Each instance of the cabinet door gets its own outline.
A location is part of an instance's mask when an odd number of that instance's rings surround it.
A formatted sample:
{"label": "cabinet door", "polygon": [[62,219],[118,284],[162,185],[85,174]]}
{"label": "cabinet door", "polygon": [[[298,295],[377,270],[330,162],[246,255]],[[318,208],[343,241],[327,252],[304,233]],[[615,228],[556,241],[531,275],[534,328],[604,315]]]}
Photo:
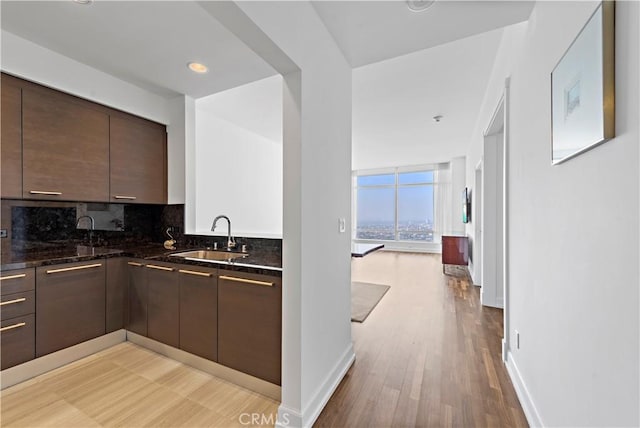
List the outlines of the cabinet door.
{"label": "cabinet door", "polygon": [[164,264],[159,264],[151,263],[146,265],[147,270],[148,292],[148,337],[168,345],[175,347],[179,347],[179,291],[175,269]]}
{"label": "cabinet door", "polygon": [[124,328],[126,321],[125,315],[128,311],[128,274],[127,265],[124,258],[114,258],[106,260],[106,332],[109,333]]}
{"label": "cabinet door", "polygon": [[0,179],[1,197],[6,198],[22,198],[22,125],[21,121],[22,101],[22,93],[18,80],[2,73],[1,77],[0,134],[1,132],[0,156],[1,163],[0,172],[1,176]]}
{"label": "cabinet door", "polygon": [[105,334],[105,270],[104,261],[92,261],[92,262],[55,265],[36,268],[36,356],[41,356],[82,342]]}
{"label": "cabinet door", "polygon": [[281,278],[224,271],[220,269],[218,281],[218,362],[229,367],[279,385],[281,381]]}
{"label": "cabinet door", "polygon": [[180,315],[180,349],[213,361],[217,361],[217,333],[218,329],[217,318],[217,297],[218,293],[216,269],[208,269],[192,266],[184,266],[179,269]]}
{"label": "cabinet door", "polygon": [[91,103],[82,101],[68,95],[45,89],[25,87],[22,93],[23,147],[23,198],[35,199],[86,201],[109,201],[109,117],[106,112],[92,107]]}
{"label": "cabinet door", "polygon": [[110,159],[111,163],[110,170],[111,201],[122,201],[130,203],[142,203],[161,204],[166,203],[167,197],[166,154],[166,127],[156,123],[129,116],[111,115],[110,120]]}
{"label": "cabinet door", "polygon": [[127,330],[147,337],[147,288],[146,271],[142,262],[133,260],[127,262],[128,268],[128,314],[126,322]]}

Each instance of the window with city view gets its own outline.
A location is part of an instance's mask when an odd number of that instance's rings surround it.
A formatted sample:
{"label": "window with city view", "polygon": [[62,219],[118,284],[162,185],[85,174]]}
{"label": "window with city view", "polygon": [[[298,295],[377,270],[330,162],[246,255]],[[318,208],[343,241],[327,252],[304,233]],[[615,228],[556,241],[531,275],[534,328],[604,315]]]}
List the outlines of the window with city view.
{"label": "window with city view", "polygon": [[434,220],[434,171],[426,171],[399,172],[371,175],[357,175],[356,180],[355,196],[356,200],[356,239],[384,240],[413,241],[433,242],[434,234],[433,230]]}

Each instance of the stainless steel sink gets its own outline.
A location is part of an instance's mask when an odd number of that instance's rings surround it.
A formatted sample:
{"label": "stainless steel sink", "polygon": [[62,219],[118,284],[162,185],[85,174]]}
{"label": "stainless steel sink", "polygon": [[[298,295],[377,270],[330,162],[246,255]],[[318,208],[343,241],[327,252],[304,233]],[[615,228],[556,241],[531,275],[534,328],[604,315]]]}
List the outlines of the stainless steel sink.
{"label": "stainless steel sink", "polygon": [[169,256],[176,257],[180,257],[185,259],[201,261],[207,262],[224,261],[231,261],[235,259],[247,257],[249,255],[246,253],[237,253],[225,251],[203,250],[198,250],[194,251],[190,251],[172,254]]}

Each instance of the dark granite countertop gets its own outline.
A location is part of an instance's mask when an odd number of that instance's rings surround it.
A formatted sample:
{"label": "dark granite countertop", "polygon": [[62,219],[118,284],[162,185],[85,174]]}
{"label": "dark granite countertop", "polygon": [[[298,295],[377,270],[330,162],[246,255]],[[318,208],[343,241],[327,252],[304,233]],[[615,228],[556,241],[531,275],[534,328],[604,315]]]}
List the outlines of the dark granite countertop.
{"label": "dark granite countertop", "polygon": [[4,271],[8,270],[43,266],[57,264],[87,261],[115,257],[123,257],[153,260],[179,264],[194,265],[275,276],[282,276],[282,262],[280,256],[269,250],[257,248],[249,252],[249,256],[230,262],[225,261],[205,262],[191,260],[170,256],[170,254],[201,248],[179,248],[175,250],[168,250],[161,244],[148,244],[137,244],[115,245],[108,247],[93,247],[82,245],[65,245],[34,249],[5,251],[0,256],[0,270]]}

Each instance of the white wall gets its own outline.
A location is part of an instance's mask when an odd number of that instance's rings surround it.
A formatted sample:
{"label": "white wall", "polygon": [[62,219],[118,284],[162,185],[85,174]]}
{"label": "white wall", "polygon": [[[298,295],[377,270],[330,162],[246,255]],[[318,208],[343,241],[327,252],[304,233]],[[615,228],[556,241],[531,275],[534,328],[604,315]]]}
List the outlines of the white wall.
{"label": "white wall", "polygon": [[[225,19],[221,20],[228,28],[234,24],[229,18],[237,19],[233,32],[240,37],[254,40],[264,35],[301,69],[285,76],[284,184],[283,283],[283,378],[282,401],[279,411],[279,424],[284,425],[288,421],[291,426],[311,426],[354,359],[351,337],[350,310],[350,234],[338,232],[338,218],[345,218],[350,231],[351,149],[351,69],[309,2],[238,2],[237,6],[260,28],[252,28],[227,5],[209,1],[202,6],[217,16],[224,12]],[[268,56],[264,58],[280,71],[281,67]],[[254,46],[265,46],[261,39]]]}
{"label": "white wall", "polygon": [[[511,71],[511,81],[508,162],[508,277],[507,313],[508,367],[531,424],[550,426],[636,426],[640,425],[639,388],[639,234],[638,149],[639,99],[640,3],[628,1],[618,1],[616,18],[616,138],[561,165],[552,166],[550,160],[551,117],[550,72],[598,4],[591,2],[537,2],[533,11],[517,63],[509,67],[506,60],[497,66],[493,85],[487,95],[488,104],[480,116],[480,123],[488,124],[487,117],[501,95],[500,81]],[[478,158],[481,133],[469,149],[470,158]],[[515,329],[520,333],[520,348],[515,347]]]}
{"label": "white wall", "polygon": [[186,229],[186,233],[227,235],[227,222],[220,223],[214,233],[210,231],[213,219],[220,214],[227,215],[231,219],[233,236],[282,238],[282,143],[270,140],[241,127],[199,109],[196,100],[196,180],[195,202],[196,210],[195,230]]}
{"label": "white wall", "polygon": [[481,220],[482,240],[480,248],[476,247],[476,251],[481,250],[481,275],[475,275],[476,285],[481,285],[481,305],[502,308],[504,304],[503,291],[503,248],[504,244],[503,223],[503,191],[504,175],[503,170],[504,150],[504,131],[495,134],[488,135],[484,141],[484,152],[482,170],[482,209]]}
{"label": "white wall", "polygon": [[214,217],[221,214],[227,215],[232,221],[232,236],[271,238],[282,238],[283,183],[282,108],[282,77],[277,75],[195,100],[196,114],[194,166],[186,171],[193,176],[192,184],[196,189],[187,200],[186,205],[195,215],[194,224],[188,223],[185,232],[192,234],[226,236],[228,231],[226,222],[220,223],[214,232],[210,231]]}
{"label": "white wall", "polygon": [[464,189],[466,186],[466,158],[464,156],[453,158],[450,163],[451,167],[451,190],[452,194],[451,201],[451,222],[452,228],[450,232],[454,234],[464,234],[465,230],[465,225],[462,221],[462,196]]}
{"label": "white wall", "polygon": [[167,191],[168,195],[168,204],[181,204],[185,203],[186,193],[185,163],[187,130],[187,106],[190,101],[189,96],[183,95],[169,100],[169,113],[171,125],[167,127],[167,143],[168,187]]}
{"label": "white wall", "polygon": [[7,73],[93,101],[168,125],[169,138],[168,142],[169,162],[169,203],[184,203],[184,162],[179,161],[184,149],[183,138],[179,132],[174,132],[173,128],[179,130],[184,127],[184,116],[176,106],[179,101],[168,99],[124,81],[7,32],[1,31],[1,61],[0,68]]}
{"label": "white wall", "polygon": [[522,54],[525,33],[528,27],[528,22],[523,22],[505,28],[503,34],[483,100],[482,105],[478,113],[473,138],[468,149],[466,159],[466,185],[472,194],[472,217],[465,230],[470,242],[472,260],[469,267],[475,284],[480,284],[480,278],[478,274],[476,252],[481,251],[474,241],[477,215],[473,215],[478,208],[478,202],[476,196],[475,171],[478,164],[483,159],[484,141],[483,135],[489,126],[503,95],[505,86],[505,81],[510,75],[516,61]]}

